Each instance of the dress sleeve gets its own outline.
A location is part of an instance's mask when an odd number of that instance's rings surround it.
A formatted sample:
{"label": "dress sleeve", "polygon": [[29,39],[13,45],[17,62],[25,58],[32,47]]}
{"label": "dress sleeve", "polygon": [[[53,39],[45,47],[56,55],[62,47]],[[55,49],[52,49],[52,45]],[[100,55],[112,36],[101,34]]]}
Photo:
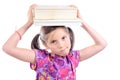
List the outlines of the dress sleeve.
{"label": "dress sleeve", "polygon": [[34,50],[35,56],[35,63],[30,63],[30,67],[32,70],[36,70],[37,65],[36,61],[37,51],[39,50]]}
{"label": "dress sleeve", "polygon": [[77,67],[80,61],[80,55],[77,50],[73,51],[72,50],[72,54],[71,58],[72,64],[75,66],[73,67]]}
{"label": "dress sleeve", "polygon": [[45,50],[34,50],[35,54],[35,63],[30,63],[30,67],[32,70],[36,70],[39,66],[39,69],[44,63],[45,56],[46,58],[47,56],[46,52],[47,53]]}

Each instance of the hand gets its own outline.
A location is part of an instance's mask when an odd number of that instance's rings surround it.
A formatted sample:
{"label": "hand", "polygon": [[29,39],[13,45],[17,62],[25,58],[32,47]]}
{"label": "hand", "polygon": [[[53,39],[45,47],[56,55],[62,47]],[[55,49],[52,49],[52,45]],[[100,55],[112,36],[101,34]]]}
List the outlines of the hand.
{"label": "hand", "polygon": [[34,14],[33,10],[37,7],[39,6],[37,4],[33,4],[29,7],[28,14],[28,22],[33,23]]}
{"label": "hand", "polygon": [[81,19],[82,20],[83,20],[81,15],[77,6],[73,5],[70,5],[70,7],[73,7],[77,9],[77,18]]}

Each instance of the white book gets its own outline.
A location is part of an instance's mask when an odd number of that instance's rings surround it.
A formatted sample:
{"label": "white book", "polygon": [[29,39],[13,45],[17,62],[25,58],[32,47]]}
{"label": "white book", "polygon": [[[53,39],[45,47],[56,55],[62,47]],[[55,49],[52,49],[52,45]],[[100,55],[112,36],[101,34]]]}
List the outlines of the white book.
{"label": "white book", "polygon": [[77,18],[77,9],[69,6],[41,6],[34,9],[34,24],[37,26],[54,25],[81,25],[80,19]]}
{"label": "white book", "polygon": [[50,20],[68,20],[69,19],[70,20],[77,19],[77,9],[69,6],[43,6],[35,8],[34,12],[35,16],[34,14],[34,19]]}
{"label": "white book", "polygon": [[76,16],[77,13],[74,11],[58,10],[39,10],[39,12],[36,11],[35,15],[35,19],[48,19],[49,21],[49,19],[53,20],[62,19],[76,19],[77,17],[76,18],[77,14]]}
{"label": "white book", "polygon": [[52,25],[50,26],[56,25],[54,26],[61,25],[72,26],[72,25],[76,26],[75,25],[79,26],[83,25],[81,24],[81,20],[79,19],[75,19],[77,20],[34,20],[35,27],[36,26],[46,26],[50,25],[48,26]]}
{"label": "white book", "polygon": [[70,10],[68,9],[72,10],[70,9],[76,9],[76,8],[65,5],[41,5],[35,8],[38,9],[45,9],[43,10],[48,9],[65,9]]}

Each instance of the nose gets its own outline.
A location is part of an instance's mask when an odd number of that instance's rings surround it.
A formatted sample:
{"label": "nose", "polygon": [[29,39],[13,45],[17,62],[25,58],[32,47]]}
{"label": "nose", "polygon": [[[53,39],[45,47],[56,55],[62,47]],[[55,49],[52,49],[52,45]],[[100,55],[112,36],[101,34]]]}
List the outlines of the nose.
{"label": "nose", "polygon": [[64,46],[64,42],[63,41],[59,41],[59,45],[58,43],[59,48],[63,48]]}

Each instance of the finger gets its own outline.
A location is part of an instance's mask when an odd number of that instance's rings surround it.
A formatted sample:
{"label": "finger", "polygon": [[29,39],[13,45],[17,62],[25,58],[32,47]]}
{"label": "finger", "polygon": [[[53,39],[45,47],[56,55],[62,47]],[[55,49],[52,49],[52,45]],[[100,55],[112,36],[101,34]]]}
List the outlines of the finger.
{"label": "finger", "polygon": [[77,6],[73,5],[68,5],[71,7],[77,8]]}

